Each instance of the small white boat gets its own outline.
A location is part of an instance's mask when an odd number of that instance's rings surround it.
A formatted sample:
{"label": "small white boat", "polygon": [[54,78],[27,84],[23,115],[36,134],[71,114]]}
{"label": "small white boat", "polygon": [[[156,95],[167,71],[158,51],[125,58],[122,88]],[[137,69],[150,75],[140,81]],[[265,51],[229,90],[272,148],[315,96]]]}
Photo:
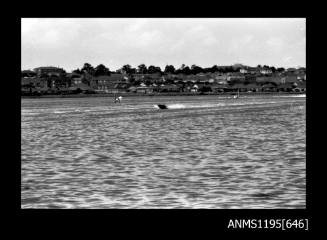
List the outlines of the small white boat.
{"label": "small white boat", "polygon": [[114,102],[115,103],[119,102],[120,103],[121,103],[122,97],[123,96],[118,96],[120,97],[115,97]]}

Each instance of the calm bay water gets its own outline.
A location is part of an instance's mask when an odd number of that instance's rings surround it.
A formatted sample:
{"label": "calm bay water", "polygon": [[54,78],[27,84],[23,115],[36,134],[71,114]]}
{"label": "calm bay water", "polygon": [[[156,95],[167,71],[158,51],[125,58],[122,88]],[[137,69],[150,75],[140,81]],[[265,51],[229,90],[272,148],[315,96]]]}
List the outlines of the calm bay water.
{"label": "calm bay water", "polygon": [[[68,98],[22,99],[21,120],[21,208],[305,208],[306,200],[306,192],[305,97],[300,95],[288,96],[249,96],[238,99],[212,96],[156,97],[125,97],[121,104],[114,104],[112,98]],[[172,109],[160,110],[154,107],[155,104],[167,104]]]}

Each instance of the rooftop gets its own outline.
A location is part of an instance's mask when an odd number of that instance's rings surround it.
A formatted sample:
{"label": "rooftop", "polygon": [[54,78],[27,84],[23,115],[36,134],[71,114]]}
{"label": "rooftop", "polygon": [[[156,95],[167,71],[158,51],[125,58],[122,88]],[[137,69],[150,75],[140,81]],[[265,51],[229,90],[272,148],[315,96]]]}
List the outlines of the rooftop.
{"label": "rooftop", "polygon": [[64,69],[62,68],[51,66],[43,66],[45,67],[40,67],[34,68],[34,70],[45,69]]}

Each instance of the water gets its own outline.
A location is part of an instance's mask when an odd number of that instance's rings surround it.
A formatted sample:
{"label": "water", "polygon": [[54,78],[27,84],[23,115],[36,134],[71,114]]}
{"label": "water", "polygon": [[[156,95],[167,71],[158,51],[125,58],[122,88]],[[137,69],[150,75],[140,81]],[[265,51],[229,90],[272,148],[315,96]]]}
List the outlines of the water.
{"label": "water", "polygon": [[[156,97],[125,97],[121,104],[114,104],[112,98],[70,98],[22,99],[21,119],[21,208],[219,208],[306,208],[305,115],[305,95],[291,96],[249,96],[238,99],[212,96]],[[172,109],[158,110],[154,104],[166,104]]]}

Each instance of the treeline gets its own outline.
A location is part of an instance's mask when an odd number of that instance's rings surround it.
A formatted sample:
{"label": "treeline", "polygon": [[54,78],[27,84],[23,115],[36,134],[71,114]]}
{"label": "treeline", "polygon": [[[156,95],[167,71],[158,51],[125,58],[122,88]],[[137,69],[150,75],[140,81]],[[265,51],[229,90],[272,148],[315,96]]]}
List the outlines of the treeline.
{"label": "treeline", "polygon": [[[85,63],[81,69],[73,70],[73,73],[84,74],[82,73],[87,73],[93,76],[108,75],[112,73],[121,73],[123,72],[127,74],[153,74],[157,73],[160,74],[183,74],[188,75],[192,74],[207,73],[222,72],[220,73],[237,72],[243,67],[241,66],[219,66],[215,65],[207,68],[203,68],[194,64],[190,67],[184,64],[182,64],[180,68],[176,69],[173,65],[166,65],[164,71],[158,66],[151,65],[147,67],[145,64],[140,64],[137,68],[133,68],[131,65],[127,64],[121,68],[113,72],[107,67],[103,64],[99,64],[98,66],[94,67],[89,63]],[[282,72],[286,70],[283,68],[276,68],[272,66],[262,65],[264,66],[258,65],[257,68],[270,69],[273,73],[278,72]]]}
{"label": "treeline", "polygon": [[111,71],[110,73],[109,67],[108,69],[104,64],[99,64],[98,66],[94,67],[90,64],[89,63],[85,63],[81,69],[78,68],[78,69],[71,71],[74,73],[80,74],[87,73],[93,76],[108,75],[110,75]]}

